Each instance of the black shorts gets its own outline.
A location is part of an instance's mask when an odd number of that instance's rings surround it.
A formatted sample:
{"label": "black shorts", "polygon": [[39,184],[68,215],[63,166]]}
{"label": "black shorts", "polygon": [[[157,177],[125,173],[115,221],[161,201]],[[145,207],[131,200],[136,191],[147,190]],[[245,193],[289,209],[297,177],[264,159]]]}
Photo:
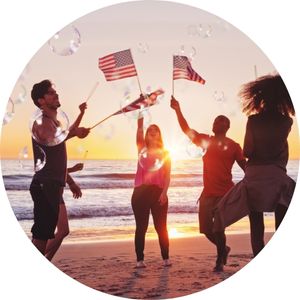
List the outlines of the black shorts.
{"label": "black shorts", "polygon": [[45,240],[54,238],[54,235],[57,224],[59,212],[59,205],[64,202],[62,196],[63,194],[63,186],[59,183],[55,181],[46,181],[42,183],[35,179],[33,179],[30,187],[30,191],[32,199],[34,203],[34,223],[31,230],[34,239]]}
{"label": "black shorts", "polygon": [[222,197],[212,197],[214,196],[207,197],[203,195],[201,195],[199,199],[199,214],[198,212],[199,220],[199,227],[200,233],[208,234],[212,234],[213,232],[214,212],[218,203]]}

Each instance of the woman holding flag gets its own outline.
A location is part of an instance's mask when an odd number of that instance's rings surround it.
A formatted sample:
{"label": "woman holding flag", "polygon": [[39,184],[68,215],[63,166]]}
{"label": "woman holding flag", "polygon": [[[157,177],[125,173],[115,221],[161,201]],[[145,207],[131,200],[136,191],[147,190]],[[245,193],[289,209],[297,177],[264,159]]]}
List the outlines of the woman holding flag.
{"label": "woman holding flag", "polygon": [[137,259],[136,268],[142,268],[146,267],[144,260],[144,255],[145,237],[148,227],[150,211],[152,215],[154,226],[159,238],[159,242],[164,266],[171,266],[169,259],[169,240],[167,228],[167,222],[168,200],[167,193],[170,180],[170,170],[171,164],[169,154],[164,148],[163,142],[160,130],[158,126],[153,124],[149,126],[144,137],[143,121],[143,117],[139,117],[138,122],[136,140],[139,158],[135,180],[135,185],[131,201],[136,223],[135,240],[135,248]]}

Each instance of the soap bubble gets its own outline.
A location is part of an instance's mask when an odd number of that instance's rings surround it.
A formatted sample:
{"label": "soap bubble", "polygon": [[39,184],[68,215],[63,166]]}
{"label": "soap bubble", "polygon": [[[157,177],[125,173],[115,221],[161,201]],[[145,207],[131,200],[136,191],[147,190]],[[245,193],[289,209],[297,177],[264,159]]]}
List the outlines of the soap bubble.
{"label": "soap bubble", "polygon": [[81,37],[80,33],[76,27],[72,25],[64,28],[60,31],[57,32],[48,42],[48,44],[52,52],[59,55],[64,56],[68,56],[73,54],[77,52],[81,44]]}
{"label": "soap bubble", "polygon": [[19,88],[19,90],[16,97],[14,101],[14,104],[19,104],[25,102],[27,93],[26,87],[25,87],[22,83]]}
{"label": "soap bubble", "polygon": [[215,90],[213,94],[213,96],[214,100],[220,103],[222,103],[226,102],[226,98],[224,93],[223,91],[219,91]]}
{"label": "soap bubble", "polygon": [[140,42],[137,44],[137,48],[139,52],[144,54],[148,52],[149,48],[149,45],[145,42]]}
{"label": "soap bubble", "polygon": [[143,169],[147,171],[152,172],[159,170],[162,167],[164,163],[165,155],[164,150],[160,149],[154,150],[150,150],[146,148],[143,148],[139,154],[139,156],[138,160],[139,164]]}
{"label": "soap bubble", "polygon": [[9,98],[7,105],[5,114],[3,120],[3,125],[5,125],[9,123],[13,118],[15,113],[14,108],[14,104],[11,98]]}
{"label": "soap bubble", "polygon": [[213,30],[211,25],[207,24],[199,24],[196,26],[196,30],[198,35],[199,36],[203,38],[207,38],[211,37],[212,33],[212,29]]}
{"label": "soap bubble", "polygon": [[195,47],[194,46],[182,45],[181,45],[178,52],[176,53],[179,55],[188,57],[188,58],[191,62],[195,57],[197,55],[197,51]]}
{"label": "soap bubble", "polygon": [[34,113],[30,120],[30,125],[29,123],[31,133],[33,138],[40,144],[48,146],[54,146],[59,144],[65,140],[68,135],[69,131],[69,120],[66,114],[62,110],[58,109],[56,119],[57,117],[57,122],[55,122],[51,119],[43,115],[43,112],[39,109],[34,112]]}
{"label": "soap bubble", "polygon": [[39,171],[45,166],[46,162],[46,155],[44,151],[40,146],[36,145],[33,147],[35,147],[34,151],[36,160],[35,158],[34,171],[37,172]]}

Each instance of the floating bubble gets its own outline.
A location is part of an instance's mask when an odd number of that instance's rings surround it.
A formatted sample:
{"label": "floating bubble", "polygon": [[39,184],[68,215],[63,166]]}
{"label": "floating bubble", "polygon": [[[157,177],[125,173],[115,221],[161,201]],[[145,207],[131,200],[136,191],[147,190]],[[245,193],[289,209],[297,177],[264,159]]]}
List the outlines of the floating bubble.
{"label": "floating bubble", "polygon": [[196,27],[196,29],[197,35],[203,38],[207,38],[211,37],[212,33],[212,29],[213,30],[211,25],[207,24],[198,24]]}
{"label": "floating bubble", "polygon": [[34,171],[37,172],[39,171],[45,166],[46,162],[46,155],[43,149],[37,145],[33,146],[36,148],[34,150],[35,154],[35,158]]}
{"label": "floating bubble", "polygon": [[13,118],[15,113],[14,108],[14,104],[11,98],[9,98],[6,109],[6,112],[3,119],[3,125],[5,125],[10,122]]}
{"label": "floating bubble", "polygon": [[218,144],[219,149],[222,151],[227,151],[228,149],[228,144],[225,142],[219,141]]}
{"label": "floating bubble", "polygon": [[213,96],[214,100],[218,102],[222,103],[226,102],[226,98],[224,92],[222,91],[216,91],[218,90],[214,91]]}
{"label": "floating bubble", "polygon": [[22,84],[21,83],[19,90],[19,91],[14,101],[14,104],[19,104],[25,102],[27,93],[26,87]]}
{"label": "floating bubble", "polygon": [[187,29],[188,33],[188,35],[192,37],[197,36],[198,32],[197,34],[197,29],[196,25],[189,25]]}
{"label": "floating bubble", "polygon": [[140,42],[137,44],[137,48],[139,52],[144,54],[148,52],[149,48],[149,45],[145,42]]}
{"label": "floating bubble", "polygon": [[29,125],[32,136],[38,143],[44,145],[49,146],[53,146],[57,145],[61,143],[65,140],[68,135],[69,131],[69,120],[66,114],[62,110],[58,109],[57,111],[56,122],[48,117],[44,116],[42,111],[39,109],[34,112],[34,113],[30,120]]}
{"label": "floating bubble", "polygon": [[187,153],[189,157],[194,158],[199,158],[203,157],[206,153],[207,149],[203,147],[198,146],[193,143],[190,140],[186,145],[186,153]]}
{"label": "floating bubble", "polygon": [[195,47],[194,46],[182,45],[181,45],[178,52],[178,55],[189,57],[188,58],[191,62],[195,57],[197,55],[197,51]]}
{"label": "floating bubble", "polygon": [[163,165],[164,164],[165,156],[164,150],[159,149],[157,150],[150,150],[146,148],[143,148],[139,154],[139,156],[138,160],[139,164],[143,169],[147,171],[152,172],[159,170]]}
{"label": "floating bubble", "polygon": [[112,124],[106,123],[104,123],[99,125],[98,132],[103,136],[105,140],[110,140],[113,136],[115,133],[115,128]]}
{"label": "floating bubble", "polygon": [[23,165],[22,159],[23,160],[28,158],[28,147],[26,146],[22,148],[19,152],[18,156],[19,160],[19,164],[20,168],[21,168],[25,167]]}
{"label": "floating bubble", "polygon": [[68,56],[73,54],[77,52],[81,44],[81,37],[80,33],[76,27],[72,25],[64,28],[60,31],[55,34],[48,42],[48,44],[52,52],[58,55],[64,56]]}

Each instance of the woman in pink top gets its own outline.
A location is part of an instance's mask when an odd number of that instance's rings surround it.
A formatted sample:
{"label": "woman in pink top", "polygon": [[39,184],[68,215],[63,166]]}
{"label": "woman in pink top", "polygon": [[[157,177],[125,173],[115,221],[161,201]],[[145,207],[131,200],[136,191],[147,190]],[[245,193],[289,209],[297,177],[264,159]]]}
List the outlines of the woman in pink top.
{"label": "woman in pink top", "polygon": [[167,221],[168,201],[167,192],[170,180],[170,159],[168,153],[164,148],[160,128],[156,125],[149,125],[144,138],[143,122],[143,118],[139,118],[137,132],[136,140],[139,158],[135,180],[135,185],[131,201],[136,223],[135,240],[135,248],[137,259],[137,268],[141,268],[146,267],[144,260],[144,255],[145,237],[148,227],[150,211],[152,215],[154,226],[159,238],[159,242],[164,266],[170,266],[169,255],[169,240],[167,228]]}

